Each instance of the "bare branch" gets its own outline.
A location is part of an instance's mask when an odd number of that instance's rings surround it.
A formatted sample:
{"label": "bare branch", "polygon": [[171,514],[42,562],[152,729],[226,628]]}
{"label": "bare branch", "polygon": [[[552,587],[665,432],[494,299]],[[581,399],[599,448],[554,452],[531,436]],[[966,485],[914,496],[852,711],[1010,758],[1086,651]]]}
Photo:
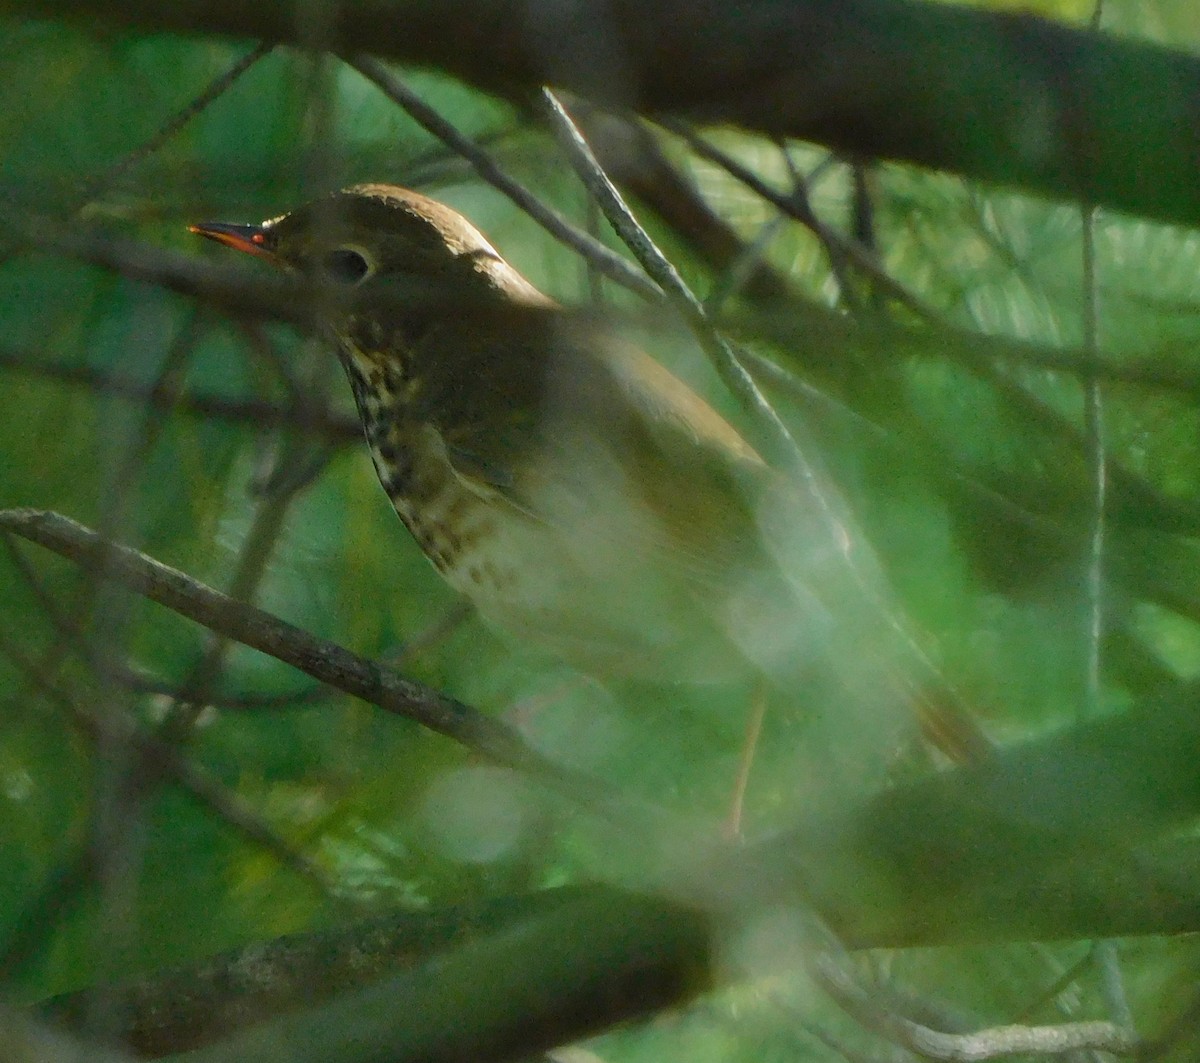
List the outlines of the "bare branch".
{"label": "bare branch", "polygon": [[[741,291],[755,300],[770,301],[797,295],[797,289],[785,275],[763,260],[755,241],[748,243],[711,205],[693,180],[664,155],[657,136],[643,123],[630,116],[619,115],[589,106],[582,100],[572,100],[572,113],[602,166],[618,186],[644,204],[714,269],[732,276],[724,285],[730,295]],[[711,294],[706,300],[711,306]]]}
{"label": "bare branch", "polygon": [[1021,1054],[1049,1056],[1060,1056],[1083,1050],[1103,1051],[1119,1055],[1134,1055],[1141,1047],[1141,1039],[1119,1025],[1105,1021],[1087,1021],[1050,1025],[1007,1025],[961,1034],[938,1031],[887,1011],[876,1004],[872,997],[829,957],[819,957],[809,966],[817,980],[849,1014],[878,1035],[925,1058],[953,1063],[973,1063]]}
{"label": "bare branch", "polygon": [[222,635],[270,655],[327,684],[454,739],[488,759],[522,770],[583,800],[611,801],[613,794],[597,780],[562,768],[533,751],[514,730],[466,705],[405,678],[334,643],[316,637],[260,609],[236,601],[139,552],[101,539],[95,532],[57,513],[25,509],[0,510],[0,529],[32,541],[85,566],[102,555],[104,576]]}

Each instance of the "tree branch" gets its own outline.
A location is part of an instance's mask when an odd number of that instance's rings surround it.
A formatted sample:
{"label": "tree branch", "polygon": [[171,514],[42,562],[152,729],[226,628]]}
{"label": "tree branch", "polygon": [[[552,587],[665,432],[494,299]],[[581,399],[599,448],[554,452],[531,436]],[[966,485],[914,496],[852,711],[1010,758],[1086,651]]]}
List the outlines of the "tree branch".
{"label": "tree branch", "polygon": [[[1078,30],[1028,15],[897,0],[752,0],[733,5],[713,0],[583,0],[566,6],[555,0],[362,0],[328,6],[321,16],[329,47],[440,68],[485,89],[522,97],[549,83],[611,106],[738,124],[748,129],[820,142],[854,156],[894,158],[950,170],[977,179],[1187,224],[1200,223],[1200,182],[1195,181],[1194,160],[1200,153],[1200,59],[1159,46]],[[223,34],[314,45],[291,0],[136,0],[116,6],[102,0],[13,0],[8,11],[31,16],[80,17],[157,29]]]}
{"label": "tree branch", "polygon": [[[478,1059],[499,1061],[522,1058],[688,1000],[712,984],[712,934],[708,921],[685,906],[599,886],[498,903],[484,918],[461,915],[459,924],[438,926],[437,916],[395,917],[375,923],[376,942],[365,927],[247,948],[193,974],[175,972],[160,989],[134,987],[133,1000],[145,1023],[137,1036],[162,1042],[169,1036],[196,1044],[220,1032],[200,1010],[206,998],[234,1022],[232,1036],[178,1058],[189,1063],[273,1062],[324,1063],[334,1060],[388,1060],[397,1063],[450,1063]],[[144,1011],[151,1000],[167,1002],[172,985],[196,994],[174,1013],[155,1018]],[[237,1013],[235,997],[225,977],[249,990],[248,1013]],[[346,974],[352,988],[338,987],[319,966],[324,961]],[[314,976],[322,1004],[297,999]],[[254,1008],[265,1004],[270,1018],[252,1025]],[[446,941],[443,948],[428,952],[439,935]],[[359,971],[355,950],[365,946]]]}
{"label": "tree branch", "polygon": [[[995,753],[984,762],[889,791],[832,819],[816,816],[787,835],[715,861],[695,885],[696,893],[721,908],[789,896],[798,889],[847,942],[855,946],[1173,932],[1200,929],[1200,906],[1195,895],[1197,852],[1192,848],[1148,849],[1161,835],[1200,814],[1200,785],[1193,767],[1200,758],[1200,717],[1195,710],[1196,690],[1184,687],[1171,699]],[[517,768],[605,811],[616,807],[611,791],[595,779],[560,767],[535,753],[506,725],[257,609],[235,601],[135,551],[103,541],[97,534],[57,514],[31,510],[0,510],[0,530],[29,539],[84,565],[103,558],[105,576],[227,636],[267,653],[323,682],[446,735],[494,761]]]}
{"label": "tree branch", "polygon": [[59,361],[49,361],[34,352],[15,349],[0,344],[0,370],[63,383],[132,402],[149,404],[158,410],[235,423],[255,431],[266,431],[285,426],[312,433],[335,443],[356,442],[362,440],[362,427],[357,417],[313,409],[299,404],[283,405],[259,398],[241,398],[208,393],[168,393],[134,377],[110,372],[85,364],[65,364]]}
{"label": "tree branch", "polygon": [[953,1063],[975,1063],[1018,1054],[1049,1056],[1061,1056],[1086,1050],[1131,1056],[1138,1050],[1142,1042],[1136,1035],[1114,1023],[1103,1021],[1085,1021],[1048,1025],[1006,1025],[965,1033],[943,1032],[891,1013],[877,1004],[865,990],[828,958],[819,958],[810,965],[818,981],[851,1016],[882,1037],[925,1058]]}
{"label": "tree branch", "polygon": [[235,600],[135,550],[108,542],[91,530],[57,513],[27,509],[0,510],[0,529],[39,544],[82,565],[99,564],[102,575],[222,635],[270,655],[327,684],[451,738],[492,761],[514,767],[574,795],[602,803],[611,801],[614,795],[596,779],[562,768],[533,751],[512,728],[444,695],[405,678],[334,643],[323,640],[260,609]]}
{"label": "tree branch", "polygon": [[[505,926],[585,902],[605,893],[598,887],[556,889],[421,912],[393,912],[315,932],[294,934],[224,952],[192,966],[172,967],[99,991],[124,1018],[120,1039],[123,1045],[146,1058],[189,1050],[224,1039],[254,1024],[304,1010],[408,969],[441,951],[502,930]],[[73,1028],[85,1022],[95,987],[42,1001],[38,1013]],[[398,1016],[410,1015],[401,999],[395,1002]]]}

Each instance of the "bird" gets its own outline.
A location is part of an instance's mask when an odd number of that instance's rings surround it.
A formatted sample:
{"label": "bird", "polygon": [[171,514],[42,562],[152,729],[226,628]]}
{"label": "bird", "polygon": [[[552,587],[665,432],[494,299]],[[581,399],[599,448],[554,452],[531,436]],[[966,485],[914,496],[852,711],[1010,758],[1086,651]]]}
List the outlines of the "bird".
{"label": "bird", "polygon": [[586,675],[670,684],[753,683],[806,702],[809,717],[831,720],[825,746],[849,739],[859,757],[864,745],[890,751],[897,717],[891,634],[882,616],[879,566],[834,487],[821,477],[799,478],[772,468],[729,420],[603,316],[565,308],[530,283],[465,216],[423,193],[387,184],[360,184],[329,194],[261,223],[201,222],[190,231],[265,260],[313,284],[313,311],[346,371],[379,482],[415,541],[448,583],[473,603],[485,622],[521,643],[535,644]]}

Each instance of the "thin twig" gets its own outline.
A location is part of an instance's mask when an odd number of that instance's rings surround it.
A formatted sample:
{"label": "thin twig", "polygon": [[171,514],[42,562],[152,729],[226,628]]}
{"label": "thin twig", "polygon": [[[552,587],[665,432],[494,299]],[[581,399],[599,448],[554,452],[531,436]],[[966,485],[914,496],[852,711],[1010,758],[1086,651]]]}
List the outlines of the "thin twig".
{"label": "thin twig", "polygon": [[884,1039],[926,1058],[954,1063],[975,1063],[1019,1054],[1057,1056],[1090,1049],[1130,1057],[1139,1051],[1142,1042],[1136,1035],[1112,1022],[1086,1021],[1048,1025],[1010,1025],[993,1027],[964,1034],[939,1031],[886,1011],[833,960],[825,956],[816,958],[810,966],[814,978],[846,1012]]}
{"label": "thin twig", "polygon": [[921,320],[930,321],[937,316],[885,270],[870,251],[861,245],[845,239],[817,217],[801,187],[788,194],[777,191],[750,169],[700,136],[686,123],[668,119],[659,119],[660,125],[683,140],[699,156],[722,168],[731,176],[784,214],[808,228],[824,246],[832,267],[838,262],[850,262],[882,292],[917,315]]}
{"label": "thin twig", "polygon": [[[125,701],[121,691],[105,689],[93,711],[96,772],[88,844],[92,861],[91,876],[98,889],[97,934],[108,944],[99,957],[101,970],[113,969],[136,933],[135,908],[136,883],[146,837],[147,803],[162,778],[160,765],[136,742],[130,728],[120,724]],[[167,422],[169,412],[194,357],[204,310],[198,306],[190,308],[162,356],[153,390],[167,399],[162,407],[144,406],[106,486],[100,521],[101,534],[107,538],[123,534],[130,523],[131,506],[139,483]],[[99,655],[123,655],[128,598],[116,595],[104,575],[108,558],[99,551],[86,568],[86,578],[72,605],[84,631],[94,624]],[[97,1035],[105,1034],[112,1015],[97,1013]],[[45,672],[50,681],[66,652],[57,648],[58,661]]]}
{"label": "thin twig", "polygon": [[384,663],[397,670],[402,670],[424,654],[443,642],[474,613],[474,607],[470,600],[459,596],[441,616],[394,651],[383,658]]}
{"label": "thin twig", "polygon": [[780,218],[774,217],[763,224],[754,238],[743,245],[740,251],[716,279],[704,301],[705,312],[711,317],[717,317],[723,306],[740,292],[744,290],[754,277],[761,276],[766,263],[765,256],[770,243],[775,239],[780,227]]}
{"label": "thin twig", "polygon": [[[66,212],[66,217],[77,217],[90,205],[103,190],[111,186],[130,169],[158,150],[188,123],[206,109],[230,88],[235,81],[275,47],[274,43],[263,42],[215,78],[183,108],[166,121],[150,138],[130,151],[104,171],[83,181],[78,195]],[[17,251],[12,245],[6,245],[0,252],[0,264],[9,260]]]}
{"label": "thin twig", "polygon": [[1019,1020],[1032,1016],[1043,1007],[1057,1000],[1067,989],[1080,980],[1090,963],[1090,956],[1086,954],[1082,958],[1074,962],[1058,975],[1050,985],[1040,991],[1016,1013],[1015,1018]]}
{"label": "thin twig", "polygon": [[[1101,710],[1101,649],[1105,626],[1105,573],[1108,464],[1104,431],[1104,403],[1101,383],[1093,374],[1084,376],[1084,457],[1091,489],[1085,583],[1084,614],[1085,669],[1082,715],[1094,718]],[[1095,212],[1089,205],[1081,208],[1082,238],[1082,325],[1084,351],[1094,359],[1099,349],[1099,304],[1095,236]]]}
{"label": "thin twig", "polygon": [[241,399],[206,393],[189,393],[169,394],[131,376],[112,373],[94,366],[47,361],[30,351],[0,345],[0,369],[90,389],[96,393],[150,405],[176,413],[237,423],[258,431],[266,431],[285,426],[322,435],[337,443],[359,441],[362,437],[361,423],[357,418],[307,406],[282,406],[264,399],[250,398]]}
{"label": "thin twig", "polygon": [[[1104,400],[1102,383],[1094,374],[1084,376],[1085,457],[1092,491],[1086,579],[1085,611],[1086,663],[1083,716],[1094,718],[1101,710],[1102,691],[1101,656],[1107,617],[1105,593],[1106,573],[1106,513],[1108,462],[1104,426]],[[1092,360],[1097,358],[1100,348],[1100,315],[1098,267],[1096,249],[1097,209],[1086,201],[1080,206],[1081,226],[1083,348]],[[1124,985],[1116,944],[1109,939],[1094,943],[1091,956],[1101,975],[1101,984],[1111,1018],[1124,1029],[1133,1029],[1133,1019]],[[1091,18],[1091,28],[1098,31],[1103,15],[1103,0],[1095,0]]]}
{"label": "thin twig", "polygon": [[580,254],[601,273],[644,298],[656,300],[663,296],[658,288],[625,259],[573,224],[562,215],[539,200],[501,169],[491,155],[447,121],[410,89],[382,63],[372,58],[360,55],[347,59],[348,63],[399,105],[427,131],[444,142],[469,162],[483,180],[506,196],[553,237]]}
{"label": "thin twig", "polygon": [[102,173],[88,180],[85,187],[84,202],[92,200],[102,190],[112,185],[134,166],[160,149],[186,125],[210,106],[221,96],[246,72],[274,49],[276,43],[263,41],[218,75],[185,106],[173,115],[153,134]]}
{"label": "thin twig", "polygon": [[[58,642],[67,646],[94,672],[108,682],[140,694],[156,695],[177,699],[185,696],[184,686],[169,683],[123,660],[116,660],[112,654],[102,654],[87,638],[77,622],[61,610],[48,592],[11,535],[1,535],[0,539],[14,567],[37,602],[42,614],[53,629]],[[206,704],[218,708],[242,711],[275,709],[315,703],[328,698],[329,692],[325,686],[317,685],[300,690],[275,694],[221,692],[209,693],[205,700]]]}
{"label": "thin twig", "polygon": [[[44,677],[37,662],[31,660],[0,632],[0,654],[10,661],[37,692],[60,708],[65,719],[95,741],[104,733],[117,730],[136,757],[138,779],[144,784],[149,779],[170,779],[215,818],[278,860],[280,864],[316,885],[326,897],[339,898],[341,894],[323,869],[276,832],[253,807],[171,745],[144,731],[124,713],[112,713],[103,720]],[[23,915],[13,922],[15,929],[0,949],[0,977],[11,978],[32,956],[38,940],[56,924],[55,916],[99,876],[105,854],[90,843],[77,850],[73,859],[58,862],[57,870],[25,905]]]}
{"label": "thin twig", "polygon": [[552,92],[545,88],[542,98],[549,118],[574,168],[622,240],[688,323],[722,379],[753,419],[770,458],[785,467],[799,472],[806,481],[814,481],[813,471],[802,455],[791,433],[735,356],[730,346],[712,327],[701,304],[674,267],[636,220],[619,192],[606,175],[570,115]]}
{"label": "thin twig", "polygon": [[[248,603],[253,600],[283,528],[289,510],[299,488],[298,482],[289,490],[266,496],[256,508],[252,523],[239,551],[228,593],[229,599]],[[161,736],[168,741],[186,741],[206,704],[211,690],[218,681],[232,640],[221,632],[213,632],[208,646],[183,686],[183,694],[171,702],[160,729]]]}

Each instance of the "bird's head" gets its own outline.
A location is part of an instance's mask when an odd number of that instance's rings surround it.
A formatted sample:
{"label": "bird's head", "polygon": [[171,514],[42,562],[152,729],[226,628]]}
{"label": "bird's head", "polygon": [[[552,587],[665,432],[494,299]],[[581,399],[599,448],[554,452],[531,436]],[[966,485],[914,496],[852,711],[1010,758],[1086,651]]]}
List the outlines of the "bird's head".
{"label": "bird's head", "polygon": [[200,223],[189,226],[190,231],[266,259],[334,292],[360,289],[398,293],[400,299],[407,290],[435,299],[443,297],[469,304],[473,298],[485,301],[499,295],[512,302],[540,304],[546,299],[502,259],[477,228],[456,211],[417,192],[390,185],[366,184],[350,187],[258,224]]}

